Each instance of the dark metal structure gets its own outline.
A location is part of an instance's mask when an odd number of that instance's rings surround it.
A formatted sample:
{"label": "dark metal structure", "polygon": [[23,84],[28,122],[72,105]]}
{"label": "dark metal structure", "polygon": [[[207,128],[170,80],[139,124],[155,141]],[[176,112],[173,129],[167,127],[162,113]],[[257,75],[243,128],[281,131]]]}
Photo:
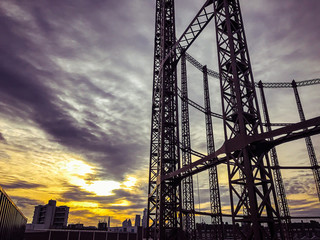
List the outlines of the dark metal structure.
{"label": "dark metal structure", "polygon": [[[319,168],[314,152],[310,136],[320,133],[320,117],[305,120],[296,87],[320,83],[318,79],[289,84],[294,89],[301,121],[300,123],[277,124],[271,123],[263,90],[266,87],[288,87],[288,83],[255,83],[253,77],[240,8],[239,0],[207,0],[180,38],[176,40],[175,31],[174,0],[156,0],[154,62],[149,181],[148,198],[148,238],[157,239],[200,239],[196,234],[195,215],[204,215],[211,216],[212,222],[209,239],[224,239],[222,216],[232,218],[234,239],[292,239],[292,234],[289,227],[291,219],[280,169],[275,146],[287,142],[306,137],[307,147],[317,187],[318,195],[320,181]],[[219,73],[209,69],[201,64],[186,52],[202,31],[213,18],[216,32]],[[191,148],[189,114],[189,105],[204,113],[206,130],[207,157]],[[194,205],[193,175],[208,169],[208,173],[211,212],[196,211]],[[188,98],[186,60],[203,72],[204,94],[204,108]],[[217,167],[221,163],[227,167],[231,213],[226,214],[222,213]],[[211,112],[208,76],[219,77],[222,108],[222,114]],[[222,118],[225,143],[215,151],[213,132],[212,117]],[[256,91],[256,87],[260,87],[265,123],[261,118]],[[178,89],[177,64],[181,59],[181,90]],[[178,97],[181,97],[181,125],[178,121]],[[271,126],[282,126],[278,129],[272,130]],[[192,156],[199,157],[197,161],[192,161]]]}
{"label": "dark metal structure", "polygon": [[[315,183],[317,190],[319,201],[320,199],[320,174],[319,165],[316,156],[312,141],[310,136],[306,136],[305,139],[307,149],[311,165],[315,181]],[[301,121],[305,121],[306,120],[305,117],[297,87],[297,83],[293,80],[292,82],[292,86],[294,93],[298,110],[299,116]]]}
{"label": "dark metal structure", "polygon": [[[187,74],[186,63],[186,58],[184,53],[181,58],[181,96],[182,100],[181,105],[181,127],[182,145],[181,149],[182,155],[182,167],[188,166],[191,162],[191,151],[190,153],[191,147],[190,133],[189,114],[189,105],[186,99],[188,99]],[[185,230],[187,234],[186,238],[195,238],[193,229],[195,229],[194,197],[193,180],[192,176],[188,176],[182,180],[183,202],[183,208],[185,211],[185,219],[184,217],[185,225]]]}

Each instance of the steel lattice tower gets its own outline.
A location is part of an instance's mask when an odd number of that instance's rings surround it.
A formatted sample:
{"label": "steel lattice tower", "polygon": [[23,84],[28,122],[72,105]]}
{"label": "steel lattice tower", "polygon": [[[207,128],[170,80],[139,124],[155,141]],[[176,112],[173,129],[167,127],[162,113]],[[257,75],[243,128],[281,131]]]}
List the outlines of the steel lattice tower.
{"label": "steel lattice tower", "polygon": [[[151,130],[150,161],[148,200],[148,238],[162,240],[195,239],[195,214],[211,216],[213,225],[217,227],[213,239],[223,239],[223,228],[222,216],[232,217],[234,239],[291,239],[289,228],[290,217],[279,165],[274,147],[280,144],[320,133],[320,116],[306,121],[303,115],[302,107],[298,105],[301,122],[295,124],[279,125],[283,127],[272,131],[265,101],[263,98],[263,109],[266,119],[267,132],[263,132],[263,124],[261,120],[256,91],[257,84],[254,82],[240,9],[239,0],[207,0],[180,38],[176,41],[175,32],[174,0],[156,0],[154,64]],[[214,17],[215,21],[219,74],[206,68],[185,52]],[[188,104],[205,114],[208,156],[204,155],[191,149]],[[194,211],[193,185],[192,176],[209,168],[209,178],[211,213]],[[205,107],[200,106],[188,98],[186,59],[203,73]],[[228,174],[231,214],[222,214],[221,208],[217,168],[218,164],[226,164]],[[208,82],[207,78],[209,74],[220,79],[222,114],[211,113]],[[222,118],[225,142],[218,150],[214,150],[212,116]],[[310,139],[307,143],[310,158],[317,185],[317,189],[319,196],[319,168]],[[180,58],[182,63],[181,94],[178,95],[176,66]],[[179,141],[178,102],[179,95],[181,99],[181,132],[182,142]],[[319,78],[311,81],[299,82],[301,86],[319,83]],[[278,87],[273,84],[260,84],[261,94],[264,95],[262,86]],[[200,158],[192,163],[191,154]],[[295,88],[296,103],[301,102]],[[272,165],[267,155],[270,149]],[[286,83],[280,83],[281,86],[288,87]],[[276,178],[274,182],[272,172]]]}
{"label": "steel lattice tower", "polygon": [[149,188],[148,215],[148,220],[152,221],[151,226],[155,229],[154,236],[158,239],[177,239],[180,233],[181,227],[181,216],[177,215],[181,208],[181,197],[180,182],[174,179],[170,179],[162,180],[163,176],[180,168],[179,145],[178,118],[177,95],[177,84],[176,61],[175,55],[171,55],[165,59],[172,49],[176,40],[175,31],[174,4],[174,0],[156,0],[156,16],[154,61],[154,76],[152,116],[151,145]]}
{"label": "steel lattice tower", "polygon": [[[246,142],[246,137],[260,133],[262,128],[251,67],[245,36],[239,2],[238,0],[219,0],[214,2],[216,30],[218,51],[218,59],[220,76],[224,129],[226,141],[236,137],[239,142]],[[258,151],[252,146],[248,145],[241,148],[237,151],[227,155],[230,197],[234,231],[239,233],[241,238],[250,239],[258,239],[275,238],[275,223],[281,224],[277,203],[275,199],[272,175],[268,161],[266,161],[264,151]],[[271,233],[267,233],[261,223],[267,223]],[[238,229],[236,223],[247,225],[247,228]],[[241,214],[241,209],[245,209],[246,215]]]}

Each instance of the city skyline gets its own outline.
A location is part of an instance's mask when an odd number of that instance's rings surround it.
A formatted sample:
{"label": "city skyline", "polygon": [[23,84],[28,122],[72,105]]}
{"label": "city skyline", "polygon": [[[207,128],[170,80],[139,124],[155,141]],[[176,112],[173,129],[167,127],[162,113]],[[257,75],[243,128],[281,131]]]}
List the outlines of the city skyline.
{"label": "city skyline", "polygon": [[[22,3],[17,1],[1,1],[0,6],[0,17],[4,20],[1,29],[0,102],[1,106],[0,117],[0,172],[3,179],[0,183],[31,222],[34,206],[44,204],[51,198],[70,207],[70,223],[80,222],[89,225],[95,224],[105,216],[109,216],[120,224],[122,220],[141,213],[147,204],[150,129],[154,27],[154,1],[97,1],[92,3],[82,0],[76,3],[72,1],[30,1]],[[315,0],[306,2],[285,0],[280,3],[274,0],[266,2],[261,0],[253,2],[243,0],[241,5],[255,80],[266,82],[285,82],[306,80],[320,77],[319,52],[320,3]],[[311,171],[290,171],[283,174],[290,207],[296,215],[303,211],[302,215],[319,214],[319,202],[316,195]],[[295,122],[299,121],[292,90],[266,90],[272,122]],[[190,49],[190,53],[203,64],[216,71],[216,46],[212,23]],[[280,162],[288,165],[309,164],[303,140],[290,144],[279,147]],[[203,3],[189,0],[184,2],[176,0],[177,36],[184,30]],[[307,119],[320,115],[320,110],[317,105],[319,86],[299,88]],[[198,103],[202,103],[202,95],[196,95],[198,89],[195,85],[190,97]],[[223,140],[221,129],[217,129],[216,146],[220,146]],[[316,135],[313,139],[318,158],[320,138]],[[205,147],[201,141],[195,145],[199,151],[206,153]],[[198,82],[202,81],[200,73],[190,72],[191,79],[199,78]],[[203,132],[193,132],[193,138],[198,140]],[[213,110],[219,112],[220,102],[213,104]],[[203,199],[202,208],[209,207],[208,201]],[[229,195],[227,189],[222,195],[222,200]],[[218,81],[211,79],[212,89]],[[206,189],[200,183],[200,190]],[[213,100],[220,99],[216,95]]]}

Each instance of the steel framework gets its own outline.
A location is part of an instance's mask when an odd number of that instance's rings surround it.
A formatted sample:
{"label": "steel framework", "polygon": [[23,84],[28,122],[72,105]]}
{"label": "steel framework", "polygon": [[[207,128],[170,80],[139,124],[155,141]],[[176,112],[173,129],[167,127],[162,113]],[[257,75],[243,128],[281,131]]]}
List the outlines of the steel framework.
{"label": "steel framework", "polygon": [[[176,40],[175,31],[174,0],[156,0],[153,87],[151,127],[148,203],[148,225],[147,238],[158,239],[196,239],[195,215],[204,215],[211,216],[213,229],[210,233],[209,239],[224,239],[222,216],[231,217],[233,225],[233,239],[292,239],[289,225],[291,219],[280,169],[275,146],[305,137],[310,160],[312,168],[320,200],[320,173],[310,136],[320,133],[320,117],[308,120],[305,119],[297,89],[298,86],[306,86],[320,83],[319,79],[289,83],[255,83],[253,77],[240,8],[239,0],[207,0],[180,38]],[[300,123],[271,123],[265,98],[263,88],[287,88],[292,87],[294,91],[301,121]],[[208,69],[186,52],[202,31],[213,18],[215,23],[219,72]],[[208,156],[191,149],[189,114],[189,104],[205,114],[207,150]],[[208,169],[209,187],[211,212],[195,211],[194,204],[193,180],[192,176]],[[204,108],[188,98],[186,59],[203,73]],[[222,214],[217,167],[220,163],[227,166],[231,214]],[[219,78],[222,108],[222,114],[211,112],[208,76]],[[212,117],[222,118],[225,141],[221,148],[215,151],[213,132]],[[256,91],[257,86],[260,90],[265,123],[261,120]],[[181,59],[181,91],[177,86],[177,63]],[[181,125],[178,120],[178,97],[181,97]],[[270,126],[285,126],[273,131]],[[199,157],[197,161],[192,161],[192,155]],[[299,166],[286,168],[304,168]],[[181,127],[181,137],[178,131]]]}

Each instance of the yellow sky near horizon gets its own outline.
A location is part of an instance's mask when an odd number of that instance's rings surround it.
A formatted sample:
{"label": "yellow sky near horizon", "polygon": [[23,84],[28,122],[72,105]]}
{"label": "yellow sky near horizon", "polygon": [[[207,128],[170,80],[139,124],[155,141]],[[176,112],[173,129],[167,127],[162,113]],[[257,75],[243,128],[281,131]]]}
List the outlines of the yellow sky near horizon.
{"label": "yellow sky near horizon", "polygon": [[[137,172],[136,175],[128,175],[121,181],[114,180],[100,177],[98,172],[102,170],[99,166],[86,160],[81,156],[71,152],[52,141],[49,141],[43,133],[37,129],[29,125],[26,129],[17,124],[17,128],[12,128],[13,124],[7,124],[1,121],[0,125],[5,141],[1,142],[0,159],[0,171],[2,178],[0,185],[9,186],[9,188],[4,187],[5,191],[14,199],[19,199],[16,203],[21,209],[28,219],[28,223],[32,222],[33,211],[35,205],[30,205],[26,204],[27,199],[37,202],[37,204],[47,204],[48,200],[53,199],[57,200],[57,206],[65,205],[70,206],[69,223],[76,223],[80,222],[86,225],[97,225],[98,221],[104,220],[110,215],[113,225],[120,225],[122,221],[128,218],[134,219],[136,213],[142,215],[143,208],[139,208],[135,207],[131,209],[131,205],[137,205],[129,200],[124,196],[117,197],[113,191],[118,190],[124,191],[128,194],[137,195],[144,195],[140,188],[147,180],[146,174]],[[84,200],[82,195],[79,199],[72,195],[73,186],[87,196],[89,200]],[[63,200],[64,193],[71,193],[70,200]],[[109,197],[113,198],[108,201],[104,200]],[[99,203],[102,199],[105,203]],[[121,210],[121,208],[126,208],[126,210]],[[16,185],[11,189],[10,186]],[[75,200],[71,200],[73,196]]]}
{"label": "yellow sky near horizon", "polygon": [[[55,199],[58,206],[65,205],[70,207],[69,223],[82,223],[88,226],[96,226],[98,222],[103,220],[110,216],[112,226],[120,226],[123,220],[131,218],[132,222],[136,214],[142,215],[143,208],[146,207],[148,174],[148,168],[139,170],[132,174],[126,176],[122,181],[118,181],[100,177],[99,173],[102,169],[97,165],[87,160],[79,154],[72,153],[57,143],[48,139],[44,133],[30,125],[26,129],[19,125],[12,129],[13,123],[0,122],[0,128],[4,129],[3,134],[5,141],[0,142],[0,173],[2,177],[1,185],[22,185],[14,188],[4,188],[9,195],[18,200],[17,204],[28,218],[28,222],[31,223],[35,204],[47,204],[48,200]],[[291,210],[295,213],[303,215],[304,209],[309,212],[313,209],[319,209],[319,201],[316,196],[313,179],[305,175],[305,171],[285,171],[283,174],[285,186],[298,177],[301,184],[294,183],[300,190],[296,194],[291,193],[287,194]],[[228,186],[226,166],[219,166],[219,181],[222,186]],[[200,178],[199,188],[206,193],[208,185],[205,172]],[[201,196],[201,210],[208,210],[210,205],[207,197]],[[195,186],[195,204],[198,209],[197,185]],[[231,212],[229,207],[224,204],[222,208],[225,213]],[[220,193],[229,199],[229,191]],[[122,191],[122,196],[118,191]],[[26,200],[31,200],[31,204]]]}

